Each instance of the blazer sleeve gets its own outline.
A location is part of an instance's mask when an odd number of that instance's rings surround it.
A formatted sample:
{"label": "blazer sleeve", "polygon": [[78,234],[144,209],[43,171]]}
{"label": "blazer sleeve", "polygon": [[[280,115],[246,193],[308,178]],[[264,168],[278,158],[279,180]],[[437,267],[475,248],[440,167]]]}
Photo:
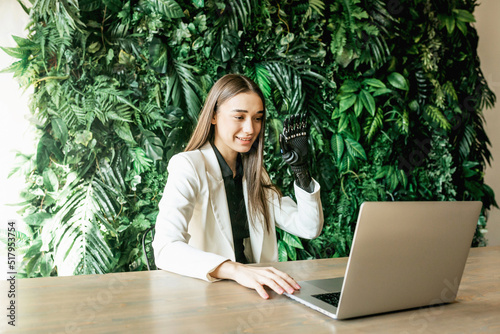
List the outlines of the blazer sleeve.
{"label": "blazer sleeve", "polygon": [[278,196],[273,195],[273,205],[275,222],[278,227],[290,233],[302,238],[309,239],[313,239],[319,236],[322,230],[324,220],[320,194],[320,186],[318,182],[313,179],[314,185],[314,191],[309,193],[294,184],[295,196],[298,202],[296,203],[289,197],[283,197],[279,200]]}
{"label": "blazer sleeve", "polygon": [[155,227],[155,235],[152,245],[154,250],[155,260],[157,267],[176,273],[209,281],[217,281],[208,274],[229,258],[200,250],[188,244],[190,237],[188,230],[188,225],[193,214],[197,199],[200,194],[200,179],[197,171],[192,162],[180,153],[170,159],[168,167],[169,174],[162,198],[159,204],[159,212]]}

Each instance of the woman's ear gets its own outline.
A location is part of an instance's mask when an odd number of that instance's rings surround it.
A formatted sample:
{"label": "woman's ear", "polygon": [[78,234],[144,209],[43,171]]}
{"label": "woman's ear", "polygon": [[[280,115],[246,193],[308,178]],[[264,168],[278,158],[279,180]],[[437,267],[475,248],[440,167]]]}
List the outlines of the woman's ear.
{"label": "woman's ear", "polygon": [[216,113],[215,111],[211,120],[211,124],[215,125],[216,123]]}

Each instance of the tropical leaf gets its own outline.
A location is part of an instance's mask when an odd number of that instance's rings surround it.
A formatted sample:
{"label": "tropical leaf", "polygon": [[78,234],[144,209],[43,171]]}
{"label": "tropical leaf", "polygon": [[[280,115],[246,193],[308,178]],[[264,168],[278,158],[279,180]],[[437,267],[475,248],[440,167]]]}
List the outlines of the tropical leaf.
{"label": "tropical leaf", "polygon": [[368,117],[366,123],[364,127],[364,132],[367,136],[367,140],[370,141],[374,138],[377,131],[383,127],[383,113],[381,109],[378,109],[376,114],[373,116]]}
{"label": "tropical leaf", "polygon": [[358,98],[358,96],[354,94],[345,94],[347,95],[342,95],[342,96],[339,103],[339,110],[341,113],[345,111],[354,105]]}
{"label": "tropical leaf", "polygon": [[212,50],[212,53],[215,57],[223,62],[227,62],[235,56],[237,51],[237,48],[240,42],[240,38],[236,30],[230,30],[227,26],[220,31],[219,38],[219,43],[216,44]]}
{"label": "tropical leaf", "polygon": [[283,63],[279,62],[270,62],[265,65],[269,73],[271,82],[276,94],[277,105],[280,111],[286,114],[293,114],[301,112],[305,97],[302,90],[302,81],[300,75],[295,70]]}
{"label": "tropical leaf", "polygon": [[192,2],[197,8],[201,8],[204,7],[205,3],[204,5],[204,0],[192,0]]}
{"label": "tropical leaf", "polygon": [[445,116],[439,109],[434,106],[430,105],[426,105],[424,109],[426,115],[433,121],[437,123],[437,126],[445,130],[449,130],[451,129],[451,125],[447,118]]}
{"label": "tropical leaf", "polygon": [[168,49],[166,44],[162,42],[159,38],[153,38],[149,45],[149,53],[150,57],[149,62],[150,67],[157,72],[162,74],[167,72],[168,64],[169,61],[168,56]]}
{"label": "tropical leaf", "polygon": [[396,72],[393,72],[388,76],[388,80],[391,85],[396,88],[401,90],[405,90],[405,91],[409,89],[408,83],[407,82],[403,75],[400,75],[402,74]]}
{"label": "tropical leaf", "polygon": [[[104,273],[109,272],[113,265],[112,261],[113,257],[111,250],[105,241],[97,224],[97,219],[96,214],[100,207],[95,192],[95,185],[92,181],[81,184],[62,206],[51,225],[46,225],[44,233],[54,234],[55,255],[54,264],[57,268],[59,275],[89,274]],[[61,222],[61,225],[53,222]]]}
{"label": "tropical leaf", "polygon": [[203,92],[198,79],[194,75],[192,71],[197,69],[195,67],[182,63],[178,62],[174,62],[174,66],[177,74],[180,80],[185,102],[186,102],[188,113],[191,118],[193,122],[197,119],[199,111],[201,110],[201,99],[199,93]]}
{"label": "tropical leaf", "polygon": [[142,131],[143,138],[142,143],[142,147],[144,147],[146,155],[153,161],[162,160],[163,158],[163,144],[160,138],[158,138],[153,132],[146,130]]}
{"label": "tropical leaf", "polygon": [[[267,122],[264,164],[273,182],[293,198],[293,175],[277,172],[283,167],[278,140],[283,118],[288,114],[306,113],[311,123],[310,137],[311,175],[321,184],[325,221],[321,237],[305,242],[278,231],[279,260],[348,256],[359,206],[365,200],[482,200],[486,209],[496,204],[493,193],[481,177],[485,165],[492,160],[481,111],[497,101],[482,72],[477,54],[478,36],[473,24],[473,3],[415,1],[412,6],[397,6],[382,0],[325,1],[321,0],[262,2],[251,0],[203,1],[36,0],[18,1],[30,17],[25,38],[12,36],[17,46],[3,50],[15,60],[5,71],[11,71],[24,89],[33,86],[30,109],[37,131],[36,154],[19,154],[17,172],[27,183],[21,208],[27,225],[20,276],[32,277],[63,274],[142,270],[144,261],[137,237],[155,221],[168,173],[168,160],[186,146],[206,95],[217,79],[227,73],[245,73],[261,87],[266,99]],[[417,138],[433,138],[419,164],[404,161],[415,147]],[[474,244],[482,242],[478,231]]]}
{"label": "tropical leaf", "polygon": [[241,22],[243,31],[248,26],[250,17],[251,17],[252,9],[251,2],[247,0],[230,0],[229,3],[231,6],[234,17],[238,19]]}
{"label": "tropical leaf", "polygon": [[339,134],[337,134],[332,136],[331,142],[331,146],[334,153],[334,156],[338,164],[342,161],[342,157],[344,152],[345,145],[344,142],[344,138]]}
{"label": "tropical leaf", "polygon": [[364,160],[366,160],[367,159],[365,151],[361,144],[353,139],[346,136],[345,140],[345,144],[347,151],[351,157],[356,158],[360,158]]}
{"label": "tropical leaf", "polygon": [[167,18],[172,19],[180,18],[184,17],[184,13],[182,9],[178,3],[176,1],[172,0],[149,0],[156,10]]}
{"label": "tropical leaf", "polygon": [[148,157],[143,149],[139,147],[130,150],[130,154],[132,157],[133,167],[137,174],[140,174],[147,170],[151,168],[153,161],[153,160]]}
{"label": "tropical leaf", "polygon": [[362,89],[359,94],[359,98],[363,106],[364,106],[371,116],[374,116],[376,108],[375,101],[373,97],[370,93],[363,89]]}
{"label": "tropical leaf", "polygon": [[263,64],[255,64],[255,67],[246,68],[246,75],[250,78],[255,82],[256,82],[259,87],[262,91],[266,99],[271,97],[271,83],[269,78],[270,74],[269,72]]}
{"label": "tropical leaf", "polygon": [[321,16],[324,16],[325,4],[323,1],[324,0],[309,0],[309,4],[310,8],[311,8]]}

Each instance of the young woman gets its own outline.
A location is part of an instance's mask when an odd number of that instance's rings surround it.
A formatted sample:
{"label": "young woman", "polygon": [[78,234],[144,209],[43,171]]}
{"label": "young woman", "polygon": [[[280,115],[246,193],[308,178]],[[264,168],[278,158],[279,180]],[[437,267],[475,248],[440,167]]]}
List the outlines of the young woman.
{"label": "young woman", "polygon": [[242,285],[256,290],[262,298],[269,298],[264,285],[280,294],[286,291],[292,293],[301,287],[288,275],[272,267],[247,266],[247,263],[276,262],[278,258],[275,226],[298,236],[309,239],[317,237],[322,230],[323,216],[318,183],[309,176],[307,169],[307,140],[304,122],[299,116],[285,122],[285,130],[280,139],[284,158],[291,167],[296,178],[295,189],[297,204],[290,197],[284,197],[272,184],[263,166],[263,158],[265,123],[265,102],[262,92],[254,82],[242,75],[229,74],[218,80],[211,89],[201,112],[197,126],[185,151],[172,157],[168,166],[169,177],[160,203],[153,245],[157,267],[180,274],[212,282],[222,279],[231,279]]}

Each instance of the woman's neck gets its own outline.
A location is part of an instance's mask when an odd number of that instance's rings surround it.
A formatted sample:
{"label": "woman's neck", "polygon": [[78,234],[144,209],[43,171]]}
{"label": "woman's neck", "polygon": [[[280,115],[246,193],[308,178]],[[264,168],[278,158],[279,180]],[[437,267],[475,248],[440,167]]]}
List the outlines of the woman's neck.
{"label": "woman's neck", "polygon": [[233,174],[233,178],[236,174],[236,164],[237,158],[239,153],[230,149],[224,145],[218,145],[215,141],[214,144],[217,148],[217,149],[222,156],[229,167],[232,170]]}

